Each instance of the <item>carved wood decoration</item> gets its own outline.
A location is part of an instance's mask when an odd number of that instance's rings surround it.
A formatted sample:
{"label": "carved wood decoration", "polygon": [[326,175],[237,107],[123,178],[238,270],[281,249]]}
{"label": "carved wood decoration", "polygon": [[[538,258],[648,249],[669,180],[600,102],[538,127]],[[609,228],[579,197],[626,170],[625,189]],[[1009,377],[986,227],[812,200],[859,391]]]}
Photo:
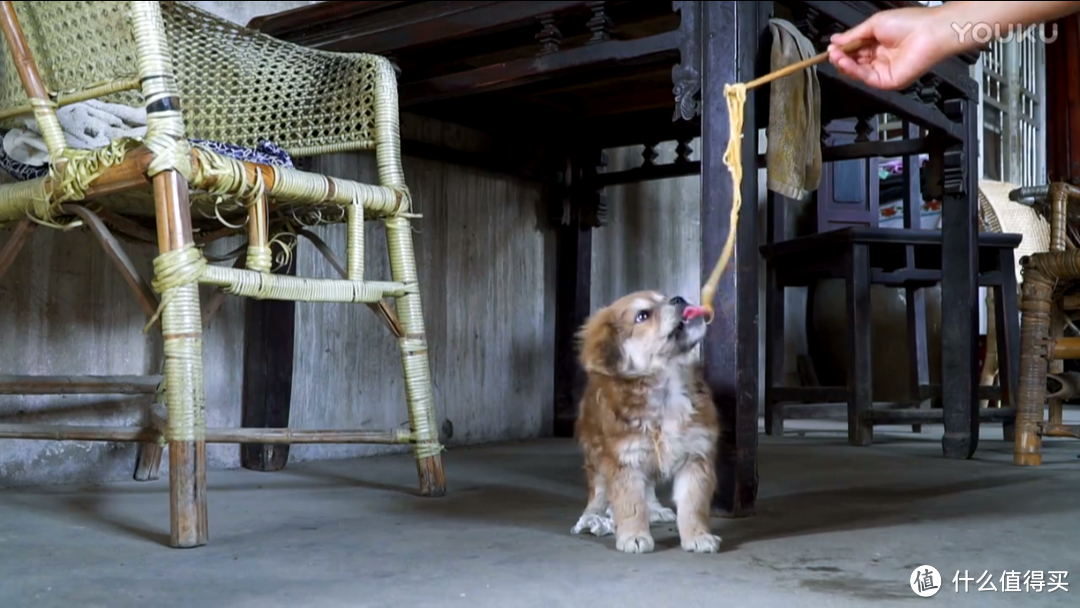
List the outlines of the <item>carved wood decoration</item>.
{"label": "carved wood decoration", "polygon": [[606,167],[608,163],[608,155],[601,151],[598,156],[582,154],[578,158],[574,168],[576,181],[572,186],[572,204],[576,211],[578,220],[581,225],[593,228],[599,228],[606,224],[607,216],[607,197],[604,187],[599,184],[596,178]]}
{"label": "carved wood decoration", "polygon": [[693,151],[690,145],[691,139],[684,138],[680,138],[677,143],[675,164],[683,164],[690,163],[690,157]]}
{"label": "carved wood decoration", "polygon": [[556,17],[550,13],[537,18],[542,28],[540,32],[536,34],[535,39],[542,45],[538,55],[544,55],[558,52],[562,38],[562,34],[558,27]]}
{"label": "carved wood decoration", "polygon": [[549,178],[545,183],[545,196],[547,216],[551,226],[557,228],[571,224],[574,219],[570,196],[570,164],[569,159],[563,159],[549,172]]}
{"label": "carved wood decoration", "polygon": [[672,3],[674,10],[680,14],[680,22],[679,31],[682,36],[679,43],[680,62],[672,68],[673,90],[675,101],[675,109],[672,121],[684,120],[689,122],[700,114],[700,103],[701,81],[700,77],[701,59],[698,23],[700,9],[697,2],[679,0]]}
{"label": "carved wood decoration", "polygon": [[792,23],[796,28],[806,36],[808,40],[813,41],[818,38],[819,33],[818,23],[819,11],[812,7],[805,5],[797,5],[793,10],[795,18]]}
{"label": "carved wood decoration", "polygon": [[872,117],[861,116],[857,119],[855,130],[856,134],[855,143],[870,141],[870,135],[876,131],[876,125],[871,123]]}
{"label": "carved wood decoration", "polygon": [[645,143],[642,155],[643,160],[641,167],[650,167],[655,166],[655,162],[659,156],[659,154],[655,149],[657,143]]}
{"label": "carved wood decoration", "polygon": [[918,97],[924,104],[940,109],[943,96],[940,87],[943,81],[937,76],[930,74],[919,79],[918,84]]}
{"label": "carved wood decoration", "polygon": [[606,2],[602,1],[586,2],[586,4],[592,11],[593,15],[586,25],[593,34],[588,43],[593,44],[607,41],[611,39],[611,32],[614,25],[612,20],[606,11]]}

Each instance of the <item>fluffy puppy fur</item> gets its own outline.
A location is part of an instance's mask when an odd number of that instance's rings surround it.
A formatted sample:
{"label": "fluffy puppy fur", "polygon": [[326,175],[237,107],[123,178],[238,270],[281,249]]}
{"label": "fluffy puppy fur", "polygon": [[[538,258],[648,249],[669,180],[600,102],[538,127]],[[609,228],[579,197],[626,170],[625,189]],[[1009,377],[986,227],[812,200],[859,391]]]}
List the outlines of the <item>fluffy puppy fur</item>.
{"label": "fluffy puppy fur", "polygon": [[[699,362],[693,350],[705,336],[704,310],[677,296],[670,298],[653,290],[629,294],[595,313],[578,332],[581,363],[588,377],[574,433],[584,452],[590,495],[588,503],[572,533],[588,531],[599,537],[615,533],[617,550],[630,553],[645,553],[655,549],[649,523],[676,521],[683,550],[701,553],[717,553],[721,539],[710,532],[710,502],[716,482],[714,459],[719,435],[719,421],[711,393],[704,382]],[[657,482],[672,480],[676,513],[660,504],[654,492]]]}

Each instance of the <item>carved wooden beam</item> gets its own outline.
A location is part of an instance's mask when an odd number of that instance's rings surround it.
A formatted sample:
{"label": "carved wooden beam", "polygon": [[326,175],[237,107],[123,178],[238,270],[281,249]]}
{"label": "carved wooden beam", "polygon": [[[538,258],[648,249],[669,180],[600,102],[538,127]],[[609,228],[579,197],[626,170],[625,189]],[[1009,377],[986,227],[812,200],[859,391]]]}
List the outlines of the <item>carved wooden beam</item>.
{"label": "carved wooden beam", "polygon": [[674,10],[680,14],[679,38],[678,47],[681,62],[672,67],[673,91],[675,99],[675,109],[672,121],[684,120],[689,122],[700,114],[701,70],[700,34],[698,27],[700,20],[700,2],[678,0],[672,3]]}
{"label": "carved wooden beam", "polygon": [[612,30],[614,25],[612,20],[606,11],[606,2],[602,1],[585,2],[586,4],[593,12],[592,18],[585,24],[593,34],[587,44],[593,44],[610,40]]}
{"label": "carved wooden beam", "polygon": [[563,37],[561,32],[558,27],[558,22],[556,18],[553,14],[546,14],[537,18],[541,24],[542,28],[540,32],[536,34],[535,39],[542,45],[537,55],[545,55],[558,52]]}

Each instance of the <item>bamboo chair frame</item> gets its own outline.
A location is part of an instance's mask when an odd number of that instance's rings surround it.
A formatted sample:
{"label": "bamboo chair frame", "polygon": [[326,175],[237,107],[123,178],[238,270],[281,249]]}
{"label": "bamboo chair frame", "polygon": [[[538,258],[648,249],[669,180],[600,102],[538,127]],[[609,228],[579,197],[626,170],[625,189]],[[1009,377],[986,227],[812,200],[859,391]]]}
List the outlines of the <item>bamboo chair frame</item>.
{"label": "bamboo chair frame", "polygon": [[[16,74],[26,97],[14,96],[9,85],[0,95],[0,120],[33,114],[51,157],[48,176],[0,186],[0,223],[19,222],[0,254],[0,277],[38,226],[71,227],[82,221],[110,254],[153,323],[160,322],[164,345],[164,377],[0,377],[0,394],[157,394],[165,407],[155,406],[148,428],[0,424],[0,438],[141,442],[135,479],[155,479],[164,446],[169,446],[170,546],[190,548],[207,544],[209,538],[206,505],[206,443],[390,443],[413,445],[422,496],[442,496],[445,488],[410,221],[414,217],[401,163],[396,76],[389,61],[377,55],[314,52],[255,33],[176,2],[18,2],[0,1],[0,22],[9,53],[9,84]],[[387,430],[207,429],[201,332],[225,295],[279,300],[363,303],[375,311],[399,341],[411,428]],[[237,160],[188,142],[195,124],[195,135],[242,145],[254,144],[255,131],[230,124],[230,113],[207,114],[206,105],[215,82],[201,82],[185,62],[207,49],[192,49],[185,35],[217,37],[221,44],[244,44],[244,52],[259,52],[271,62],[284,52],[303,58],[309,70],[344,73],[341,90],[321,93],[349,106],[349,115],[330,116],[331,123],[359,125],[354,129],[268,129],[294,158],[347,150],[375,149],[380,185],[373,186],[287,168]],[[133,48],[116,52],[117,61],[128,60],[129,74],[110,74],[107,82],[88,85],[46,81],[38,67],[39,58],[63,51],[42,38],[48,11],[83,10],[114,14],[122,8],[131,35],[100,28]],[[272,227],[313,209],[327,223],[345,223],[348,251],[344,264],[313,234],[304,228],[291,231],[312,241],[342,276],[341,280],[272,275]],[[137,140],[117,140],[95,151],[68,148],[55,108],[75,101],[110,97],[146,105],[147,135]],[[387,231],[392,281],[366,281],[364,270],[364,221],[381,219]],[[153,282],[143,281],[109,227],[130,238],[157,243]],[[198,245],[238,232],[248,234],[246,250],[231,267],[211,264]],[[206,309],[200,307],[199,284],[217,288]],[[53,62],[45,72],[69,76],[73,67]],[[193,210],[216,226],[196,232]],[[26,34],[19,17],[33,19],[38,30]],[[181,110],[181,101],[195,96],[197,103]],[[245,77],[258,70],[244,68],[231,75]],[[279,243],[287,262],[289,246]],[[295,100],[312,98],[301,90]],[[396,311],[384,299],[394,298]]]}

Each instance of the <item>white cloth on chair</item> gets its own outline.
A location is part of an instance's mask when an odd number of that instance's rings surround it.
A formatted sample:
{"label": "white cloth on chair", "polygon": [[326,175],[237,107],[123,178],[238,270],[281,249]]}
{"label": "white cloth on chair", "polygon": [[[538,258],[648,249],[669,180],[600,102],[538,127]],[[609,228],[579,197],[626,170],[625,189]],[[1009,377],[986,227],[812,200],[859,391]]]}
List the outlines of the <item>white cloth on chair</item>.
{"label": "white cloth on chair", "polygon": [[[146,113],[144,108],[104,102],[99,100],[89,100],[57,108],[57,115],[68,146],[74,149],[92,149],[106,146],[111,140],[124,137],[143,137],[146,132]],[[14,160],[33,166],[42,166],[48,163],[49,155],[37,123],[33,118],[25,117],[16,121],[19,126],[13,127],[4,135],[3,144],[5,153]]]}
{"label": "white cloth on chair", "polygon": [[41,135],[33,130],[37,128],[34,120],[29,118],[21,118],[16,121],[20,126],[11,128],[3,137],[3,144],[4,152],[12,159],[22,163],[34,166],[42,166],[48,163],[49,156],[45,143]]}

